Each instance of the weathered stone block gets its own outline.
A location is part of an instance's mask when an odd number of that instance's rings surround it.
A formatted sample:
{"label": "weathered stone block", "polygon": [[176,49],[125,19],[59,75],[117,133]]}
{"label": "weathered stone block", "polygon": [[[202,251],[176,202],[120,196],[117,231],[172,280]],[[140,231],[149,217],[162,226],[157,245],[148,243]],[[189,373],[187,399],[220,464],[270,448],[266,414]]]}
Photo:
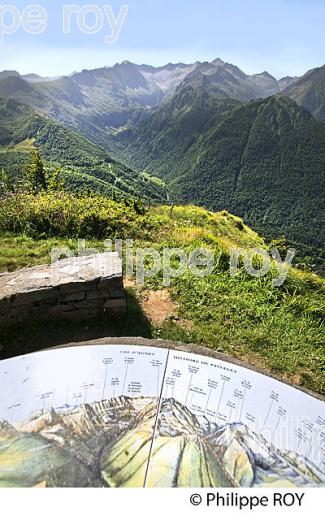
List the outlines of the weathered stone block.
{"label": "weathered stone block", "polygon": [[86,293],[84,292],[70,292],[72,293],[66,292],[65,294],[60,296],[59,301],[60,302],[75,302],[84,300],[86,297]]}
{"label": "weathered stone block", "polygon": [[125,291],[121,289],[111,289],[110,292],[110,298],[113,299],[121,299],[125,298]]}
{"label": "weathered stone block", "polygon": [[126,308],[126,299],[124,298],[120,298],[122,299],[112,299],[108,300],[105,304],[105,309],[121,309]]}
{"label": "weathered stone block", "polygon": [[58,315],[62,314],[67,314],[75,310],[75,306],[74,308],[73,304],[70,304],[66,303],[68,304],[58,304],[52,307],[48,307],[50,308],[46,309],[46,312],[48,315],[53,314]]}
{"label": "weathered stone block", "polygon": [[107,301],[106,299],[99,299],[95,300],[86,300],[74,303],[74,308],[76,309],[80,309],[84,310],[89,309],[89,310],[94,309],[104,309],[105,305]]}
{"label": "weathered stone block", "polygon": [[118,289],[123,289],[123,279],[121,278],[112,278],[108,279],[104,279],[99,282],[99,287],[104,288],[104,287],[110,290],[111,289],[115,289],[120,290]]}
{"label": "weathered stone block", "polygon": [[95,300],[104,298],[107,299],[111,297],[110,292],[110,291],[104,288],[103,289],[97,288],[92,289],[92,290],[87,292],[87,299],[90,300]]}
{"label": "weathered stone block", "polygon": [[33,310],[40,310],[48,308],[48,307],[52,307],[56,305],[58,300],[55,297],[54,299],[44,300],[34,302],[32,305]]}
{"label": "weathered stone block", "polygon": [[61,295],[64,295],[69,294],[73,292],[77,293],[78,292],[82,292],[91,291],[98,283],[99,282],[95,280],[91,282],[82,282],[66,284],[59,286],[59,291]]}
{"label": "weathered stone block", "polygon": [[84,259],[72,258],[57,262],[54,266],[43,266],[21,270],[11,273],[0,275],[0,322],[1,326],[31,319],[44,319],[61,316],[68,319],[81,317],[87,319],[107,309],[122,311],[126,306],[125,294],[123,288],[121,261],[116,253],[105,253],[101,255],[93,255]]}
{"label": "weathered stone block", "polygon": [[59,295],[58,290],[53,288],[43,289],[38,290],[36,287],[36,289],[32,289],[26,292],[16,294],[13,298],[12,306],[17,307],[24,306],[35,302],[39,302],[45,300],[51,299]]}

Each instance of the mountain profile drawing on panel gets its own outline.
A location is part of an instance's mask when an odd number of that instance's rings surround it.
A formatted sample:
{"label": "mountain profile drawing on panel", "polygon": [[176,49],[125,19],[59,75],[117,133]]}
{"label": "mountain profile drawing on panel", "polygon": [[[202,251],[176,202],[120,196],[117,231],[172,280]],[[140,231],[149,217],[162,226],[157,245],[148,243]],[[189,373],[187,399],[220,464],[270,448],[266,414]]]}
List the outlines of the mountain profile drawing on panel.
{"label": "mountain profile drawing on panel", "polygon": [[[152,436],[152,426],[156,412],[157,402],[149,398],[133,398],[120,397],[109,401],[82,405],[66,412],[59,413],[52,409],[37,417],[33,417],[18,429],[6,422],[0,422],[0,486],[35,486],[40,485],[60,487],[105,487],[142,487],[145,479]],[[177,401],[166,399],[162,404],[159,426],[159,434],[155,441],[149,468],[148,486],[161,487],[280,487],[324,485],[325,476],[309,461],[292,453],[278,450],[267,442],[262,436],[256,434],[240,423],[233,423],[220,427],[203,418],[199,419]]]}
{"label": "mountain profile drawing on panel", "polygon": [[[324,457],[317,463],[316,454],[324,454],[325,428],[323,402],[268,377],[239,366],[198,355],[175,354],[161,348],[110,345],[48,351],[0,362],[0,487],[280,487],[317,487],[325,485]],[[254,426],[250,405],[256,400],[256,410],[262,403],[265,422],[276,419],[276,429],[286,414],[295,427],[290,432],[289,442],[265,435],[263,430]],[[309,406],[309,416],[294,419],[294,399],[303,410]],[[77,367],[75,375],[59,368],[73,363]],[[264,396],[258,392],[252,400],[254,389],[258,390],[258,384],[265,386]],[[230,395],[237,396],[237,406],[231,406]],[[52,375],[42,373],[46,366],[52,368]],[[241,394],[237,389],[244,381],[246,390]],[[6,381],[9,377],[11,386],[4,392]],[[227,417],[222,413],[226,409],[231,411]],[[279,405],[286,400],[286,410]],[[270,392],[270,385],[277,389]]]}

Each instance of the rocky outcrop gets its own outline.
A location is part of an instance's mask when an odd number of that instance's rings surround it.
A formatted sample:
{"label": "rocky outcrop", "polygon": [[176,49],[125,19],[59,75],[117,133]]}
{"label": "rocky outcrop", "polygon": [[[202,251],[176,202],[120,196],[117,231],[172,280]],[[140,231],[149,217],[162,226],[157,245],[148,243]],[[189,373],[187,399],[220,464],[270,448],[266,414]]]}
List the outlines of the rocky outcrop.
{"label": "rocky outcrop", "polygon": [[17,432],[15,428],[10,424],[6,421],[2,421],[0,418],[0,437],[4,438],[4,437],[16,435]]}

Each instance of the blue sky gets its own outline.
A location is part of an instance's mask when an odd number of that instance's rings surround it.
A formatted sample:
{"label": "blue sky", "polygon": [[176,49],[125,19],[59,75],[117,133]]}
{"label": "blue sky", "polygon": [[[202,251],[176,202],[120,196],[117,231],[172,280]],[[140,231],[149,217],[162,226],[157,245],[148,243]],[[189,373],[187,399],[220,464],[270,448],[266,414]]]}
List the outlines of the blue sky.
{"label": "blue sky", "polygon": [[[32,3],[43,5],[48,14],[48,26],[43,34],[34,35],[28,34],[21,28],[13,34],[4,35],[4,40],[0,47],[0,69],[15,69],[22,73],[35,72],[44,75],[68,74],[75,70],[108,66],[126,59],[138,63],[160,65],[170,62],[189,62],[209,60],[219,57],[240,67],[247,73],[261,72],[265,69],[277,77],[288,75],[300,75],[308,69],[325,64],[325,0],[107,0],[87,2],[99,6],[110,4],[116,17],[123,3],[130,7],[116,44],[105,44],[104,38],[112,32],[106,17],[102,31],[92,35],[84,34],[78,29],[76,21],[72,16],[71,34],[62,34],[62,6],[69,2],[60,0],[38,0],[31,2],[19,0],[11,0],[9,4],[13,4],[20,10]],[[95,17],[90,16],[86,19],[90,25]],[[73,1],[81,7],[88,3]],[[10,20],[7,14],[3,22],[8,24]]]}

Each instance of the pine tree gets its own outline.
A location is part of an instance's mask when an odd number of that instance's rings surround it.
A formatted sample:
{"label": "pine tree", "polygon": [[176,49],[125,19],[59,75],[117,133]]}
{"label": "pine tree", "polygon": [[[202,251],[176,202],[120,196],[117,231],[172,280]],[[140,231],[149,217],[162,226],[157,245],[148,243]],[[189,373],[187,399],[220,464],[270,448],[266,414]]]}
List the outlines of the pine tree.
{"label": "pine tree", "polygon": [[6,194],[12,190],[12,187],[8,173],[3,169],[1,169],[0,172],[0,196]]}
{"label": "pine tree", "polygon": [[64,180],[61,177],[61,171],[62,173],[61,167],[58,167],[46,177],[47,191],[50,192],[61,192],[65,191],[66,188]]}
{"label": "pine tree", "polygon": [[26,168],[25,183],[29,191],[34,194],[47,190],[47,183],[45,170],[43,161],[41,156],[38,150],[33,150],[32,155],[32,160],[30,164]]}

